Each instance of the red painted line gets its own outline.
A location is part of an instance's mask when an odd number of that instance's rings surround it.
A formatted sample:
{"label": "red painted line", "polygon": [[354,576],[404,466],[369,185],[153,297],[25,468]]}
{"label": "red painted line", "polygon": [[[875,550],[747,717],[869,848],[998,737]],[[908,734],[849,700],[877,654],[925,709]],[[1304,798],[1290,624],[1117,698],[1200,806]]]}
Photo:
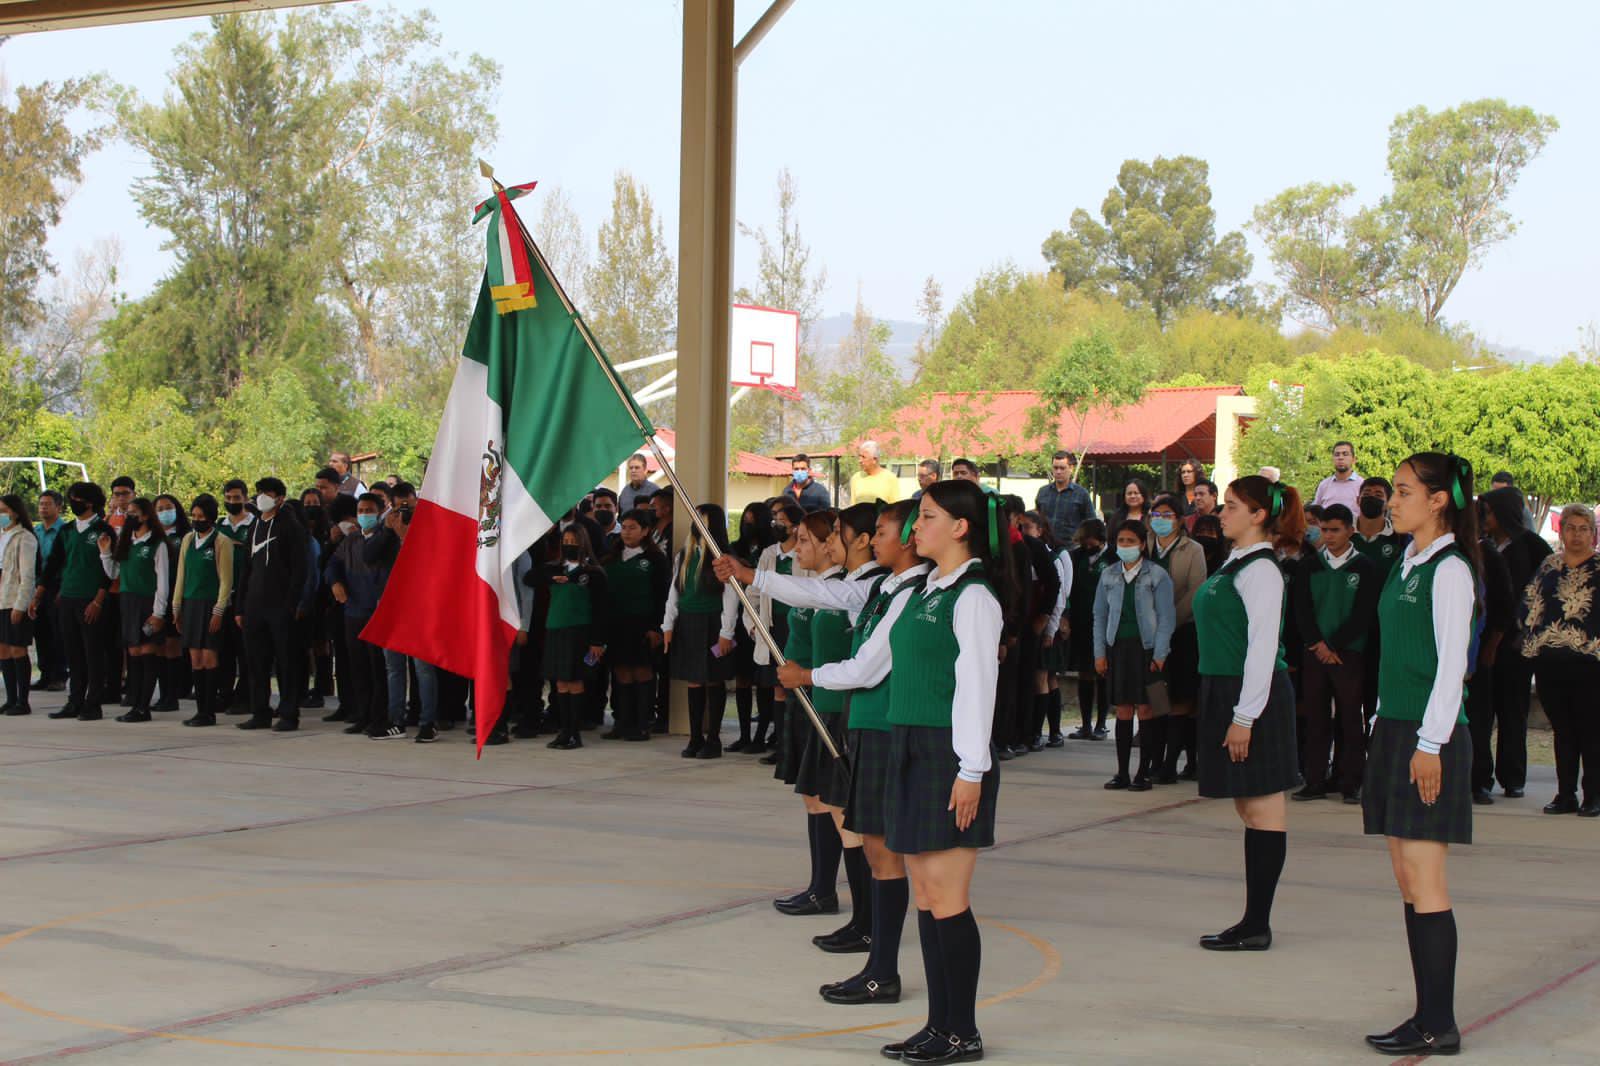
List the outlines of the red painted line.
{"label": "red painted line", "polygon": [[[1536,989],[1476,1020],[1460,1031],[1464,1037],[1487,1027],[1524,1006],[1546,996],[1600,966],[1600,958],[1596,958],[1583,965],[1556,978]],[[1415,1066],[1428,1060],[1432,1056],[1420,1055],[1395,1060],[1390,1066]]]}
{"label": "red painted line", "polygon": [[496,951],[469,954],[403,968],[340,983],[328,987],[183,1020],[136,1032],[6,1061],[3,1066],[56,1061],[148,1039],[162,1039],[163,1032],[176,1032],[232,1022],[327,999],[339,995],[409,981],[465,972],[520,958],[599,941],[630,933],[650,931],[680,922],[733,910],[771,898],[765,893],[693,909],[630,922],[585,935]]}

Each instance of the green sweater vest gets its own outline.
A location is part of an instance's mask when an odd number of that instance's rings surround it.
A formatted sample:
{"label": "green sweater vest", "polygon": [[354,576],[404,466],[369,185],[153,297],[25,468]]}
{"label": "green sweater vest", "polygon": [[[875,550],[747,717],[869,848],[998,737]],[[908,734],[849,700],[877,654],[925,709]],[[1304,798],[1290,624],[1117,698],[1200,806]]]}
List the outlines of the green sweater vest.
{"label": "green sweater vest", "polygon": [[[1236,575],[1246,567],[1266,562],[1277,568],[1277,560],[1272,550],[1261,550],[1224,565],[1196,593],[1193,605],[1200,652],[1199,674],[1210,676],[1243,677],[1247,649],[1248,619],[1244,604],[1234,585]],[[1283,623],[1280,605],[1275,671],[1286,670],[1286,662],[1282,641]]]}
{"label": "green sweater vest", "polygon": [[[616,559],[605,567],[612,604],[617,615],[632,618],[652,616],[655,612],[653,597],[653,571],[659,565],[646,554],[639,554],[628,560]],[[659,616],[652,620],[659,624]]]}
{"label": "green sweater vest", "polygon": [[902,666],[891,688],[889,723],[895,725],[951,728],[956,678],[956,661],[960,650],[953,626],[956,602],[969,585],[978,584],[991,596],[995,594],[979,567],[970,568],[948,589],[921,588],[903,609],[890,635],[893,662]]}
{"label": "green sweater vest", "polygon": [[97,517],[80,533],[74,520],[67,522],[58,535],[58,542],[64,552],[64,561],[59,592],[59,597],[75,599],[92,599],[109,584],[101,564],[98,540],[101,533],[115,535],[103,519]]}
{"label": "green sweater vest", "polygon": [[1117,631],[1114,635],[1113,642],[1125,639],[1141,639],[1136,610],[1134,583],[1124,580],[1124,587]]}
{"label": "green sweater vest", "polygon": [[141,543],[130,543],[128,557],[120,563],[119,576],[121,591],[134,596],[153,597],[156,591],[157,577],[155,566],[156,553],[167,549],[162,541],[153,536]]}
{"label": "green sweater vest", "polygon": [[[787,626],[791,624],[790,619],[791,607],[774,599],[771,604],[771,615],[774,626]],[[780,554],[775,562],[775,572],[781,575],[789,576],[793,574],[794,566],[794,557],[785,557]]]}
{"label": "green sweater vest", "polygon": [[547,630],[575,628],[589,625],[593,619],[592,590],[588,582],[580,583],[578,579],[584,575],[582,569],[569,571],[563,569],[562,573],[570,579],[565,583],[551,583],[549,587],[551,598],[546,623]]}
{"label": "green sweater vest", "polygon": [[678,611],[683,614],[713,614],[720,615],[722,608],[722,597],[720,586],[716,592],[708,592],[702,587],[701,577],[703,556],[696,550],[689,558],[683,584],[679,590],[678,601]]}
{"label": "green sweater vest", "polygon": [[1353,548],[1372,561],[1377,568],[1379,582],[1386,583],[1390,572],[1400,561],[1404,551],[1406,541],[1402,535],[1396,533],[1382,534],[1370,540],[1358,533],[1352,537]]}
{"label": "green sweater vest", "polygon": [[[819,609],[812,612],[810,624],[812,667],[843,661],[851,653],[851,634],[847,612],[828,609]],[[845,708],[845,692],[813,689],[811,695],[813,705],[819,713],[840,713]],[[829,580],[843,580],[844,575],[840,573],[832,576]]]}
{"label": "green sweater vest", "polygon": [[[1348,621],[1356,604],[1362,576],[1348,567],[1336,570],[1329,566],[1318,556],[1318,567],[1309,576],[1313,612],[1319,629],[1325,639],[1331,639]],[[1362,653],[1366,646],[1366,633],[1359,633],[1343,650]]]}
{"label": "green sweater vest", "polygon": [[[1434,632],[1432,587],[1439,563],[1453,555],[1462,555],[1453,543],[1403,576],[1399,565],[1391,571],[1379,599],[1379,624],[1384,638],[1378,678],[1379,717],[1403,721],[1422,722],[1438,668],[1438,651]],[[1464,701],[1456,722],[1467,723]]]}
{"label": "green sweater vest", "polygon": [[[889,716],[892,690],[892,670],[891,675],[872,688],[855,690],[849,693],[848,728],[888,732],[890,728]],[[925,576],[918,576],[888,595],[882,590],[888,576],[879,579],[872,595],[862,612],[853,633],[851,656],[854,657],[873,634],[887,613],[894,597],[906,589],[914,590],[907,595],[914,595],[922,589],[926,580]]]}
{"label": "green sweater vest", "polygon": [[232,550],[231,542],[225,538],[219,539],[219,532],[214,530],[205,539],[196,535],[190,538],[184,557],[184,586],[182,590],[184,601],[206,601],[214,603],[220,596],[220,584],[216,564],[216,550]]}

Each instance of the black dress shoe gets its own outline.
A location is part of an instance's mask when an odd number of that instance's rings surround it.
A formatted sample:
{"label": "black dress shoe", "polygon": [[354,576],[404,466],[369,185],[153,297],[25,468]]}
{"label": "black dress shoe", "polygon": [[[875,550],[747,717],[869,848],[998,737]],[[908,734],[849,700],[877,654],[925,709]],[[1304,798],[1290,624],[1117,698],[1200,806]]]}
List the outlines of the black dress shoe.
{"label": "black dress shoe", "polygon": [[569,734],[563,733],[547,744],[547,749],[558,750],[575,750],[584,746],[579,732]]}
{"label": "black dress shoe", "polygon": [[712,742],[704,745],[696,755],[695,758],[702,760],[708,760],[721,758],[724,750],[720,742]]}
{"label": "black dress shoe", "polygon": [[[508,732],[499,730],[495,730],[486,737],[484,742],[485,746],[500,746],[510,743],[510,736]],[[468,741],[475,738],[468,736]]]}
{"label": "black dress shoe", "polygon": [[1081,740],[1086,740],[1093,739],[1093,731],[1087,728],[1081,727],[1066,735],[1066,739]]}
{"label": "black dress shoe", "polygon": [[1127,790],[1133,792],[1139,792],[1150,791],[1153,787],[1149,779],[1141,777],[1137,777],[1127,785]]}
{"label": "black dress shoe", "polygon": [[681,757],[686,759],[697,758],[704,745],[704,741],[699,739],[692,739],[680,753]]}
{"label": "black dress shoe", "polygon": [[30,705],[26,704],[17,704],[4,712],[5,716],[27,716],[32,714],[32,709]]}
{"label": "black dress shoe", "polygon": [[1187,781],[1197,781],[1198,773],[1196,764],[1191,762],[1182,769],[1179,774],[1180,780]]}
{"label": "black dress shoe", "polygon": [[1439,1034],[1425,1033],[1413,1022],[1401,1027],[1388,1037],[1370,1043],[1373,1048],[1383,1054],[1391,1056],[1430,1055],[1455,1055],[1461,1051],[1461,1040],[1459,1030],[1454,1028]]}
{"label": "black dress shoe", "polygon": [[1109,730],[1104,725],[1098,725],[1093,732],[1093,739],[1098,740],[1104,740],[1110,735]]}
{"label": "black dress shoe", "polygon": [[1474,805],[1493,805],[1494,801],[1491,791],[1486,788],[1477,788],[1472,791],[1472,801]]}
{"label": "black dress shoe", "polygon": [[1050,736],[1046,742],[1046,747],[1051,748],[1060,748],[1064,746],[1064,738],[1062,734],[1057,733]]}
{"label": "black dress shoe", "polygon": [[827,986],[821,992],[822,998],[827,1002],[840,1005],[864,1005],[880,1003],[893,1004],[900,1000],[902,988],[900,979],[896,977],[882,982],[875,979],[862,979],[843,982],[837,985]]}
{"label": "black dress shoe", "polygon": [[99,721],[103,718],[102,710],[98,707],[91,708],[80,710],[77,716],[77,720],[82,721]]}
{"label": "black dress shoe", "polygon": [[1163,772],[1154,778],[1155,785],[1173,785],[1178,783],[1178,778],[1175,772]]}
{"label": "black dress shoe", "polygon": [[753,740],[753,741],[743,749],[742,753],[748,755],[758,755],[766,753],[769,749],[767,742],[763,740]]}
{"label": "black dress shoe", "polygon": [[1270,930],[1259,933],[1246,933],[1236,926],[1213,935],[1203,936],[1199,942],[1204,949],[1215,951],[1264,951],[1271,947],[1272,937]]}
{"label": "black dress shoe", "polygon": [[1559,795],[1543,808],[1543,813],[1553,815],[1571,814],[1579,812],[1579,804],[1575,797],[1570,795]]}
{"label": "black dress shoe", "polygon": [[1130,782],[1128,778],[1120,774],[1107,781],[1103,787],[1107,790],[1126,790],[1130,788]]}
{"label": "black dress shoe", "polygon": [[236,728],[242,730],[257,730],[270,729],[272,725],[271,719],[252,717],[245,721],[236,724]]}
{"label": "black dress shoe", "polygon": [[1525,794],[1524,788],[1520,787],[1508,787],[1503,789],[1503,795],[1508,798],[1522,798]]}
{"label": "black dress shoe", "polygon": [[746,738],[741,738],[726,745],[725,750],[730,753],[737,753],[745,751],[749,748],[751,741]]}
{"label": "black dress shoe", "polygon": [[883,1045],[880,1049],[880,1053],[883,1057],[899,1061],[907,1051],[915,1049],[937,1034],[926,1026],[905,1040]]}
{"label": "black dress shoe", "polygon": [[1000,761],[1011,761],[1014,757],[1012,751],[1007,747],[1002,747],[995,748],[995,758]]}
{"label": "black dress shoe", "polygon": [[773,751],[758,760],[761,765],[772,766],[777,764],[779,757],[778,751]]}
{"label": "black dress shoe", "polygon": [[276,721],[272,727],[272,731],[276,733],[284,733],[297,731],[299,722],[297,718],[281,718]]}
{"label": "black dress shoe", "polygon": [[367,728],[365,724],[359,721],[353,721],[341,731],[347,735],[355,735],[367,733]]}
{"label": "black dress shoe", "polygon": [[215,715],[208,713],[200,712],[190,718],[182,721],[182,725],[189,727],[208,727],[217,725]]}
{"label": "black dress shoe", "polygon": [[322,717],[322,722],[345,722],[349,720],[348,713],[345,709],[340,709]]}
{"label": "black dress shoe", "polygon": [[1041,752],[1046,746],[1045,740],[1042,736],[1036,738],[1027,745],[1028,751],[1034,753]]}
{"label": "black dress shoe", "polygon": [[1577,813],[1579,817],[1600,817],[1600,797],[1591,796],[1586,798]]}
{"label": "black dress shoe", "polygon": [[534,720],[524,720],[517,723],[511,730],[511,735],[518,739],[534,739],[540,735],[539,724]]}
{"label": "black dress shoe", "polygon": [[1291,794],[1291,799],[1298,801],[1308,801],[1325,799],[1329,791],[1326,786],[1320,785],[1314,786],[1309,784]]}
{"label": "black dress shoe", "polygon": [[788,900],[774,901],[774,907],[781,913],[793,916],[830,915],[839,913],[839,903],[837,894],[818,896],[807,893],[799,902]]}
{"label": "black dress shoe", "polygon": [[916,1048],[908,1050],[901,1055],[901,1062],[924,1064],[947,1064],[980,1061],[985,1057],[981,1036],[961,1037],[953,1034],[937,1033],[934,1038],[929,1039]]}
{"label": "black dress shoe", "polygon": [[871,949],[871,940],[870,936],[860,934],[846,926],[846,929],[825,936],[813,938],[813,944],[824,952],[835,954],[868,953]]}
{"label": "black dress shoe", "polygon": [[1408,1019],[1385,1033],[1369,1034],[1364,1038],[1369,1045],[1374,1046],[1381,1042],[1391,1040],[1405,1028],[1414,1024],[1414,1019]]}
{"label": "black dress shoe", "polygon": [[68,704],[57,710],[48,714],[47,718],[53,720],[76,719],[79,714],[79,710],[75,705]]}
{"label": "black dress shoe", "polygon": [[150,712],[146,710],[132,709],[125,713],[116,717],[116,722],[127,723],[139,723],[150,722],[152,719]]}

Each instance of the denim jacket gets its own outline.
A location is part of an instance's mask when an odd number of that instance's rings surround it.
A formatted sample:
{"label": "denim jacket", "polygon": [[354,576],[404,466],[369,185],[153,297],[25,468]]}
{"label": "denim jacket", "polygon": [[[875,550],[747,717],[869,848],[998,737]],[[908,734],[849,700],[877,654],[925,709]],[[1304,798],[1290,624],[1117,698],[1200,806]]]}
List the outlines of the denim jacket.
{"label": "denim jacket", "polygon": [[[1170,576],[1161,566],[1145,558],[1133,583],[1136,612],[1143,647],[1152,651],[1153,659],[1164,661],[1169,657],[1176,620],[1173,586]],[[1106,658],[1108,646],[1118,629],[1125,585],[1121,562],[1113,562],[1101,575],[1095,594],[1093,640],[1094,654],[1097,659]]]}

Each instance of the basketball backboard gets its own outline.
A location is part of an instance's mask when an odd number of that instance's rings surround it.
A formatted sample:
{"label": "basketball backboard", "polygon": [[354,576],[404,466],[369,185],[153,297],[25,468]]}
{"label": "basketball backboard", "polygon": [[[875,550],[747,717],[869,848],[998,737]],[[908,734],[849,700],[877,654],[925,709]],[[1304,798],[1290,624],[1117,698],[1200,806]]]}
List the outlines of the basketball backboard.
{"label": "basketball backboard", "polygon": [[798,312],[756,306],[736,304],[732,306],[730,383],[736,387],[763,388],[783,392],[792,392],[796,389],[799,330]]}

